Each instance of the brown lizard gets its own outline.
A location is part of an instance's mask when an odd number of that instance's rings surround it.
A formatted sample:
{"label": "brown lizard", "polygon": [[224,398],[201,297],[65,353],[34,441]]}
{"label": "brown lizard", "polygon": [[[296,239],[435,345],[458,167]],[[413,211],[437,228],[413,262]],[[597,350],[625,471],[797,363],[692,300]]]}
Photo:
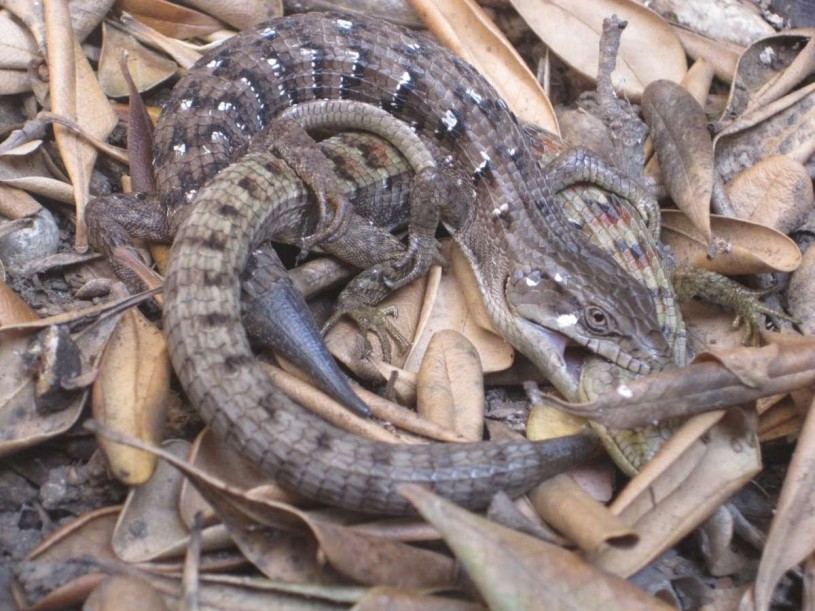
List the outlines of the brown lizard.
{"label": "brown lizard", "polygon": [[[656,320],[652,295],[574,229],[558,208],[520,126],[497,95],[473,69],[422,36],[379,22],[334,15],[309,15],[285,19],[237,37],[200,62],[180,82],[157,129],[156,164],[162,202],[170,209],[162,229],[144,237],[164,237],[178,227],[203,182],[245,151],[248,138],[285,107],[313,98],[351,98],[379,105],[411,125],[468,169],[478,196],[465,223],[455,230],[481,284],[495,327],[544,371],[568,395],[574,395],[575,381],[569,376],[562,356],[563,336],[633,371],[648,372],[668,365],[672,352]],[[394,493],[398,481],[427,481],[448,495],[479,504],[484,501],[483,486],[491,487],[510,476],[503,467],[524,464],[523,456],[537,453],[535,444],[522,444],[487,474],[470,469],[458,446],[429,449],[425,458],[392,464],[399,451],[384,452],[356,441],[309,437],[310,445],[295,452],[302,462],[292,465],[296,443],[303,440],[285,401],[279,410],[271,406],[267,421],[286,420],[273,447],[250,448],[273,440],[261,433],[262,424],[244,419],[241,395],[229,395],[223,405],[213,402],[211,388],[189,394],[221,433],[234,438],[255,457],[278,457],[273,469],[293,486],[312,476],[316,454],[337,454],[335,443],[347,450],[345,457],[383,460],[365,476],[342,462],[327,462],[331,475],[310,494],[338,504],[358,507],[372,501],[375,510],[402,511],[406,506]],[[254,383],[245,355],[229,361],[231,343],[199,341],[182,355],[174,353],[176,369],[188,388],[232,377]],[[168,308],[167,326],[171,343],[190,341],[175,335],[181,317],[199,314],[232,288],[231,275],[239,272],[223,260],[224,239],[217,228],[196,244],[213,267],[205,277],[195,279],[204,286],[197,305],[174,318]],[[193,361],[221,348],[226,352],[203,378],[190,373]],[[223,312],[211,311],[208,323],[214,331],[232,321]],[[505,454],[506,447],[482,446],[475,452]],[[233,183],[251,186],[246,176],[232,175]],[[193,279],[178,274],[176,288]]]}

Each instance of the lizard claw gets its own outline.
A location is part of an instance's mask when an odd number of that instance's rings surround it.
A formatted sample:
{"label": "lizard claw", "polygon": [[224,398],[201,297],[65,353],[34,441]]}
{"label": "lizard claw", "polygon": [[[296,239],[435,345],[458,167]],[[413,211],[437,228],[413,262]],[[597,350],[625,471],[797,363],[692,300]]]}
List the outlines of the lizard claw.
{"label": "lizard claw", "polygon": [[[313,233],[302,238],[300,251],[297,258],[298,262],[307,256],[310,251],[317,246],[335,241],[347,231],[352,217],[352,206],[344,197],[338,198],[330,196],[326,199],[318,198],[319,214],[319,219]],[[331,213],[326,201],[331,202]]]}
{"label": "lizard claw", "polygon": [[434,238],[428,238],[412,235],[407,252],[398,260],[392,263],[390,272],[382,271],[381,280],[385,287],[391,291],[402,287],[425,275],[431,266],[435,264],[445,267],[446,262],[441,252],[441,244]]}
{"label": "lizard claw", "polygon": [[396,343],[400,354],[406,352],[411,344],[389,318],[398,318],[398,309],[394,306],[380,307],[358,304],[352,307],[338,308],[326,322],[321,330],[324,335],[344,316],[351,318],[359,327],[363,343],[363,355],[366,359],[373,353],[373,349],[367,337],[367,333],[371,332],[375,334],[381,345],[384,361],[390,363],[393,356],[391,344],[391,339]]}

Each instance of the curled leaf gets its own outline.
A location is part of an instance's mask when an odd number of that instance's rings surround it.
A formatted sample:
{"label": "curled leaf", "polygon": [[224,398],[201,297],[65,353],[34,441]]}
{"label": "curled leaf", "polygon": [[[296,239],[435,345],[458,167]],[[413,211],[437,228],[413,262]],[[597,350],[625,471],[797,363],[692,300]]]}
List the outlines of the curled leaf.
{"label": "curled leaf", "polygon": [[734,275],[796,270],[801,261],[801,253],[793,241],[783,234],[768,227],[743,220],[713,215],[710,220],[713,234],[728,245],[726,249],[721,249],[713,259],[708,259],[707,243],[683,213],[664,209],[662,239],[673,251],[679,265],[687,264],[711,270],[727,275]]}
{"label": "curled leaf", "polygon": [[711,234],[709,214],[714,175],[713,150],[712,143],[703,109],[689,92],[671,81],[659,80],[650,84],[643,95],[642,108],[646,122],[649,126],[665,184],[674,202],[691,220],[706,242],[710,240]]}
{"label": "curled leaf", "polygon": [[613,14],[627,21],[628,25],[622,38],[615,71],[612,76],[613,85],[628,97],[639,100],[648,84],[657,79],[667,79],[680,83],[686,71],[685,55],[680,42],[665,21],[656,13],[634,3],[617,0],[596,0],[592,2],[571,2],[567,0],[512,0],[512,4],[538,36],[567,63],[590,80],[595,80],[598,72],[599,46],[603,20]]}

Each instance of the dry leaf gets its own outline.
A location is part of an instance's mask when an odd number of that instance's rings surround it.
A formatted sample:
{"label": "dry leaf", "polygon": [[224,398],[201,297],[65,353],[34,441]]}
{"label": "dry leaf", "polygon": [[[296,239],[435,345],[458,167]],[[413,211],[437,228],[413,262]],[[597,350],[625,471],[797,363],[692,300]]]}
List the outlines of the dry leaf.
{"label": "dry leaf", "polygon": [[772,345],[759,348],[740,348],[732,350],[731,359],[745,358],[752,363],[754,358],[767,363],[767,383],[757,387],[746,385],[737,374],[718,362],[695,363],[686,367],[656,373],[643,378],[628,380],[593,401],[585,403],[569,403],[549,396],[547,400],[565,412],[589,418],[610,428],[632,428],[674,418],[698,414],[717,408],[743,404],[757,399],[807,387],[815,381],[815,341],[808,341],[794,344]]}
{"label": "dry leaf", "polygon": [[224,22],[233,26],[238,30],[248,29],[260,23],[283,15],[283,9],[282,0],[243,0],[239,2],[224,2],[220,0],[189,0],[185,3],[194,8],[211,15]]}
{"label": "dry leaf", "polygon": [[[259,468],[240,455],[220,438],[216,437],[209,428],[205,428],[195,439],[189,454],[189,460],[196,467],[223,481],[230,481],[235,485],[246,490],[248,496],[281,502],[297,506],[303,501],[297,494],[281,487],[271,480]],[[188,529],[192,527],[196,512],[202,512],[205,524],[211,524],[214,518],[213,510],[193,485],[186,478],[182,483],[178,503],[178,508],[181,519]]]}
{"label": "dry leaf", "polygon": [[671,25],[672,29],[680,40],[688,56],[695,60],[704,59],[710,62],[713,66],[717,77],[727,83],[731,82],[735,73],[739,57],[743,51],[743,47],[728,42],[707,37],[687,29]]}
{"label": "dry leaf", "polygon": [[795,270],[801,262],[801,254],[795,243],[786,236],[768,227],[747,221],[715,215],[710,216],[713,235],[733,246],[726,252],[719,251],[712,260],[707,258],[707,244],[683,213],[669,210],[662,210],[663,225],[662,238],[664,243],[672,249],[678,265],[689,265],[711,270],[726,275],[738,275]]}
{"label": "dry leaf", "polygon": [[788,290],[788,295],[790,312],[800,323],[801,331],[808,335],[815,335],[815,248],[811,247],[804,254],[800,267],[793,272]]}
{"label": "dry leaf", "polygon": [[560,474],[541,483],[529,495],[536,512],[543,518],[545,522],[578,546],[585,553],[594,553],[604,544],[622,548],[632,547],[638,541],[638,535],[628,524],[613,514],[602,504],[596,501],[580,487],[569,474]]}
{"label": "dry leaf", "polygon": [[[130,563],[146,562],[164,559],[181,557],[189,544],[189,533],[179,514],[178,497],[184,479],[183,474],[166,462],[153,456],[157,465],[151,477],[142,485],[131,487],[125,504],[118,519],[111,541],[113,549],[119,558]],[[221,529],[210,527],[202,532],[205,549],[216,549],[224,547],[225,540]],[[164,451],[184,459],[189,451],[190,443],[179,440],[169,440],[163,444]]]}
{"label": "dry leaf", "polygon": [[45,163],[41,152],[37,150],[32,153],[24,156],[6,155],[0,158],[0,182],[10,186],[16,187],[22,190],[47,197],[65,203],[74,203],[73,191],[71,185],[56,179],[52,177]]}
{"label": "dry leaf", "polygon": [[7,11],[2,11],[0,15],[0,68],[7,70],[13,69],[25,71],[34,62],[40,59],[37,46],[30,33]]}
{"label": "dry leaf", "polygon": [[617,577],[599,570],[586,563],[574,554],[554,545],[509,529],[466,511],[418,486],[406,484],[401,491],[416,507],[426,520],[435,526],[461,562],[492,610],[548,609],[627,609],[670,609],[668,605],[646,594],[635,586]]}
{"label": "dry leaf", "polygon": [[474,276],[469,263],[452,240],[443,240],[442,245],[442,255],[449,264],[449,268],[436,276],[430,275],[425,300],[427,314],[423,311],[420,317],[421,325],[414,339],[412,347],[404,365],[406,369],[417,371],[430,340],[436,332],[448,329],[457,331],[476,347],[483,372],[487,373],[504,370],[512,365],[514,358],[514,350],[511,345],[495,333],[483,304],[483,297]]}
{"label": "dry leaf", "polygon": [[[25,603],[17,597],[21,607],[37,604],[42,608],[69,608],[82,602],[93,588],[104,579],[105,575],[101,572],[84,571],[77,575],[68,574],[62,577],[53,575],[55,566],[67,567],[70,560],[76,560],[89,556],[98,560],[115,560],[115,555],[110,545],[111,537],[121,507],[116,506],[98,509],[80,516],[52,533],[27,555],[26,561],[32,564],[17,578],[18,582],[32,580],[32,584],[22,583],[29,596]],[[41,588],[44,582],[49,588]],[[36,582],[39,577],[42,583]]]}
{"label": "dry leaf", "polygon": [[784,234],[790,234],[801,225],[812,208],[813,200],[813,186],[808,170],[800,163],[782,154],[763,159],[750,168],[742,172],[725,186],[734,210],[738,217],[770,227]]}
{"label": "dry leaf", "polygon": [[373,585],[391,585],[396,587],[413,588],[446,587],[456,583],[456,571],[455,562],[447,556],[401,543],[362,534],[346,527],[317,520],[309,519],[307,523],[319,541],[322,553],[337,570],[358,582]]}
{"label": "dry leaf", "polygon": [[270,364],[264,364],[265,368],[275,385],[296,402],[328,421],[335,426],[353,434],[380,441],[395,443],[411,441],[409,437],[400,437],[389,431],[370,419],[363,418],[351,412],[344,406],[310,384]]}
{"label": "dry leaf", "polygon": [[192,48],[188,44],[164,35],[126,13],[122,13],[120,20],[120,24],[125,31],[133,36],[138,40],[162,51],[171,57],[181,68],[188,69],[201,57],[202,53]]}
{"label": "dry leaf", "polygon": [[[51,101],[53,112],[69,118],[100,139],[106,139],[117,122],[115,114],[108,104],[107,98],[99,87],[94,74],[73,34],[66,0],[47,0],[43,3],[46,28]],[[62,126],[54,125],[54,133],[61,157],[72,182],[77,211],[77,224],[75,246],[81,253],[87,249],[87,236],[84,221],[84,209],[89,197],[90,174],[96,159],[96,149]]]}
{"label": "dry leaf", "polygon": [[0,215],[12,219],[16,219],[36,215],[42,208],[40,203],[23,190],[0,184]]}
{"label": "dry leaf", "polygon": [[127,12],[135,18],[164,35],[177,39],[204,37],[223,28],[222,24],[217,20],[193,9],[182,6],[163,0],[117,0],[117,10],[121,12]]}
{"label": "dry leaf", "polygon": [[471,441],[480,441],[483,435],[484,399],[483,375],[478,354],[473,345],[466,338],[454,331],[449,330],[435,333],[429,344],[420,368],[417,389],[417,411],[424,417],[445,427],[458,432]]}
{"label": "dry leaf", "polygon": [[721,307],[698,300],[691,300],[682,306],[682,315],[685,320],[688,336],[694,339],[695,347],[715,346],[719,349],[737,348],[742,346],[743,329],[733,329],[733,313]]}
{"label": "dry leaf", "polygon": [[760,449],[753,433],[722,420],[722,412],[713,412],[690,419],[629,484],[612,504],[611,510],[634,528],[641,538],[636,545],[628,549],[606,547],[593,556],[593,564],[622,576],[632,575],[693,530],[762,469]]}
{"label": "dry leaf", "polygon": [[534,76],[518,53],[486,13],[472,0],[448,0],[444,2],[436,2],[432,0],[410,0],[411,5],[422,18],[430,31],[446,46],[475,67],[495,88],[510,108],[521,120],[557,133],[558,129],[555,113],[548,99]]}
{"label": "dry leaf", "polygon": [[728,181],[745,169],[750,167],[762,159],[775,155],[785,155],[805,165],[815,150],[815,83],[811,83],[765,106],[759,107],[748,115],[740,116],[717,135],[714,140],[716,167],[723,180]]}
{"label": "dry leaf", "polygon": [[773,591],[778,581],[784,573],[804,560],[815,551],[815,514],[812,510],[815,503],[815,422],[815,403],[810,408],[783,484],[773,520],[762,555],[754,588],[755,608],[759,611],[769,609]]}
{"label": "dry leaf", "polygon": [[704,111],[689,92],[671,81],[659,80],[648,85],[643,95],[642,109],[646,122],[649,126],[662,173],[663,179],[674,202],[688,217],[701,234],[706,243],[710,241],[711,233],[709,213],[714,176],[713,149]]}
{"label": "dry leaf", "polygon": [[757,9],[749,3],[737,2],[709,2],[705,0],[656,0],[651,3],[651,7],[662,14],[669,15],[671,20],[713,39],[728,41],[743,46],[762,36],[772,32],[772,28],[761,16]]}
{"label": "dry leaf", "polygon": [[[92,402],[94,417],[116,429],[154,444],[162,438],[166,416],[166,402],[169,389],[171,368],[164,336],[136,310],[126,312],[106,348],[99,373],[93,388]],[[139,485],[150,477],[155,466],[155,457],[140,451],[110,443],[105,439],[99,439],[100,444],[107,457],[114,475],[126,484]]]}
{"label": "dry leaf", "polygon": [[782,97],[807,78],[815,68],[815,36],[810,32],[804,33],[774,33],[751,44],[740,56],[724,117],[732,117],[746,114],[753,110],[758,109]]}
{"label": "dry leaf", "polygon": [[112,26],[103,23],[103,44],[99,61],[99,84],[109,97],[123,97],[129,94],[127,84],[122,73],[120,62],[124,53],[126,54],[128,69],[139,92],[143,92],[167,80],[175,74],[177,67],[174,62],[143,46],[131,36]]}
{"label": "dry leaf", "polygon": [[4,282],[0,278],[0,328],[11,324],[35,321],[39,319],[35,312]]}
{"label": "dry leaf", "polygon": [[164,598],[155,587],[148,582],[134,576],[111,576],[100,583],[93,591],[83,605],[83,611],[113,611],[117,609],[138,609],[142,611],[168,611]]}
{"label": "dry leaf", "polygon": [[483,605],[445,597],[424,595],[413,591],[403,590],[383,586],[370,588],[357,602],[353,607],[353,611],[378,611],[382,609],[387,609],[397,611],[484,611]]}
{"label": "dry leaf", "polygon": [[658,79],[667,79],[680,83],[686,71],[685,55],[679,40],[659,15],[633,2],[622,0],[596,0],[592,2],[571,2],[567,0],[511,0],[512,4],[538,36],[564,61],[588,79],[595,80],[598,72],[599,44],[603,20],[615,14],[629,23],[622,37],[616,69],[612,76],[613,86],[627,96],[638,101],[648,83]]}

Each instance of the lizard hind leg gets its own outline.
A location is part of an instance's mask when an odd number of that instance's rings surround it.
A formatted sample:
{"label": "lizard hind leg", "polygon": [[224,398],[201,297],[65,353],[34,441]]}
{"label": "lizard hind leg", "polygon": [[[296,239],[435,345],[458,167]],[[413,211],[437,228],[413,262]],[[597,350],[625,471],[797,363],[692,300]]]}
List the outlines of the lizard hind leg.
{"label": "lizard hind leg", "polygon": [[284,160],[301,180],[312,192],[318,207],[318,220],[313,235],[302,237],[301,250],[301,258],[313,248],[334,240],[347,231],[348,222],[352,208],[341,188],[337,184],[333,169],[328,159],[318,147],[315,141],[296,120],[284,118],[274,118],[261,134],[254,139],[249,151],[268,150]]}
{"label": "lizard hind leg", "polygon": [[156,195],[141,193],[122,193],[94,199],[88,205],[85,212],[85,219],[88,227],[90,243],[107,258],[117,277],[123,281],[133,294],[145,289],[147,285],[145,276],[149,274],[151,279],[159,283],[161,279],[143,264],[134,240],[140,239],[152,242],[169,243],[173,237],[167,217]]}

